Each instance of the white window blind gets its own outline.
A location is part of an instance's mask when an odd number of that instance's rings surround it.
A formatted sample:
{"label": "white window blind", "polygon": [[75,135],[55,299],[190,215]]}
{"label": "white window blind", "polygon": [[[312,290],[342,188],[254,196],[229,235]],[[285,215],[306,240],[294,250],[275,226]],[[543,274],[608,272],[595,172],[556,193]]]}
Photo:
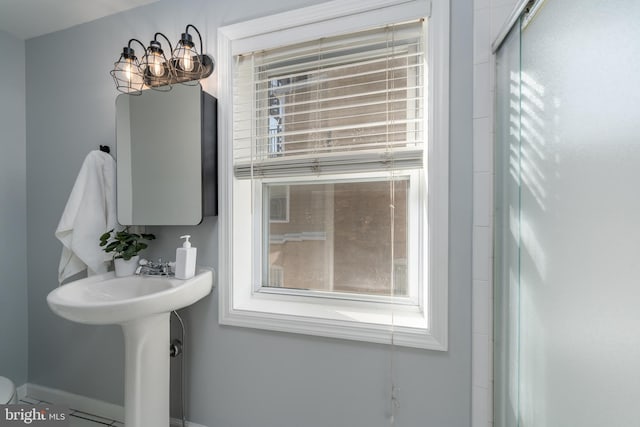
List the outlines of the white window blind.
{"label": "white window blind", "polygon": [[234,173],[237,178],[253,178],[344,173],[422,168],[424,162],[425,82],[424,22],[420,20],[266,50],[236,56],[234,83],[233,145]]}

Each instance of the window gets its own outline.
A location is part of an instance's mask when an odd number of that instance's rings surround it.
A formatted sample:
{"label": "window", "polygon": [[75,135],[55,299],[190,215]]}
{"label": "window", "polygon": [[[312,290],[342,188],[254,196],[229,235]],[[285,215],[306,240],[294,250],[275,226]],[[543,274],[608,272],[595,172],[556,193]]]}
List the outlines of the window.
{"label": "window", "polygon": [[369,341],[446,350],[448,156],[447,131],[448,7],[429,16],[429,2],[380,0],[376,2],[338,1],[219,29],[220,78],[221,159],[220,268],[220,323]]}

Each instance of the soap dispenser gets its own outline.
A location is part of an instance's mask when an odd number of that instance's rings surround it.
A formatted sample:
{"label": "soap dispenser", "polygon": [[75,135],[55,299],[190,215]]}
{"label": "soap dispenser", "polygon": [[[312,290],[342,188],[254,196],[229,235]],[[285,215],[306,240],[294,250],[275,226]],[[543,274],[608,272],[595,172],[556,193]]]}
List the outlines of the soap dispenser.
{"label": "soap dispenser", "polygon": [[176,250],[175,277],[179,279],[191,279],[195,274],[195,269],[197,252],[197,248],[191,246],[190,240],[191,235],[186,235],[179,237],[182,239],[186,239],[182,246]]}

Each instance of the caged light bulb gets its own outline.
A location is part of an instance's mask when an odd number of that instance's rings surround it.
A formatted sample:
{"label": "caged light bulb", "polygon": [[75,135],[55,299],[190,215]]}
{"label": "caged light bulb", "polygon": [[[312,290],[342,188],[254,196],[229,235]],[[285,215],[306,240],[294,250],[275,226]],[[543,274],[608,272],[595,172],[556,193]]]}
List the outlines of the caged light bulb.
{"label": "caged light bulb", "polygon": [[126,80],[130,82],[132,78],[132,63],[131,59],[127,59],[126,63],[124,65],[123,70]]}
{"label": "caged light bulb", "polygon": [[121,79],[124,79],[127,88],[135,88],[137,91],[137,87],[141,85],[142,81],[140,76],[137,72],[137,65],[132,58],[128,58],[121,66],[119,74]]}
{"label": "caged light bulb", "polygon": [[179,60],[180,66],[183,70],[188,72],[193,71],[194,67],[194,62],[192,57],[195,56],[195,52],[193,51],[192,47],[187,46],[183,46],[182,54]]}
{"label": "caged light bulb", "polygon": [[150,56],[149,61],[149,67],[151,74],[157,77],[161,77],[164,73],[163,58],[156,53],[155,53]]}
{"label": "caged light bulb", "polygon": [[122,92],[127,93],[136,92],[141,90],[144,84],[141,76],[138,62],[133,49],[128,46],[125,46],[120,57],[114,66],[110,73],[114,79],[117,89]]}

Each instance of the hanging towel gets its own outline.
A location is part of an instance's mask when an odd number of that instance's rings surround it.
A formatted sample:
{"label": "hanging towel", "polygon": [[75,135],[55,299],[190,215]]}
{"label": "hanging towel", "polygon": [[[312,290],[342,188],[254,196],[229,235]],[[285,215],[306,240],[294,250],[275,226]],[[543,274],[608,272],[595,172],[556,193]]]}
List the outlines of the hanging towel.
{"label": "hanging towel", "polygon": [[107,271],[107,262],[111,260],[111,256],[103,251],[99,244],[100,235],[113,228],[117,227],[116,212],[116,162],[108,153],[96,150],[89,153],[84,161],[74,185],[55,233],[56,237],[62,242],[63,246],[59,267],[58,279],[61,284],[65,279],[86,269],[88,275],[103,273]]}

